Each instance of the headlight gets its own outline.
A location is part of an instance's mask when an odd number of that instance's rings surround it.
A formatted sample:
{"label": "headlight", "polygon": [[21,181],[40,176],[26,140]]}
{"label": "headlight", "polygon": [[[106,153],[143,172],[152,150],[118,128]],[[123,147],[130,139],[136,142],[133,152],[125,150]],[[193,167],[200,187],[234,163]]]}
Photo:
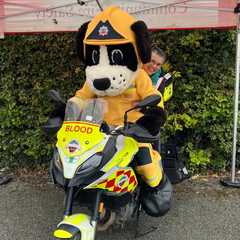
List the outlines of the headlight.
{"label": "headlight", "polygon": [[95,169],[100,165],[102,158],[103,157],[101,153],[97,153],[95,154],[89,158],[83,163],[82,164],[78,169],[77,172],[77,174],[85,174]]}

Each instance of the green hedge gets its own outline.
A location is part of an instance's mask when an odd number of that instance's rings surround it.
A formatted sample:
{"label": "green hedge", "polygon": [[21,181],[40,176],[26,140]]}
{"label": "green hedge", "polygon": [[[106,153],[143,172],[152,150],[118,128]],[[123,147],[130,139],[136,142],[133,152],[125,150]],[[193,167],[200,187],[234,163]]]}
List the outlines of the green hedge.
{"label": "green hedge", "polygon": [[41,129],[53,107],[47,95],[48,89],[57,89],[61,92],[62,96],[66,99],[73,95],[76,89],[79,88],[83,79],[83,73],[79,66],[77,59],[74,52],[74,34],[45,34],[47,35],[24,36],[10,36],[1,41],[0,46],[0,73],[1,89],[0,98],[2,105],[0,114],[1,118],[0,137],[1,135],[0,156],[0,165],[3,166],[7,165],[11,167],[28,165],[32,166],[49,161],[52,150],[52,146],[51,142],[47,140]]}
{"label": "green hedge", "polygon": [[168,123],[165,127],[165,132],[166,136],[173,135],[178,135],[178,143],[182,148],[183,153],[188,156],[188,164],[194,169],[202,169],[208,167],[215,169],[223,169],[231,158],[232,144],[233,102],[235,61],[235,44],[236,40],[234,31],[203,31],[183,31],[158,33],[153,36],[156,44],[164,47],[169,56],[169,61],[174,69],[181,73],[176,77],[174,98],[170,105]]}
{"label": "green hedge", "polygon": [[[189,165],[194,168],[211,167],[220,169],[224,167],[231,154],[233,93],[234,86],[235,36],[233,31],[163,31],[153,34],[154,43],[164,49],[169,55],[169,68],[176,71],[174,96],[169,105],[169,115],[168,122],[163,131],[165,136],[179,135],[179,145],[185,155],[189,157]],[[41,129],[53,107],[47,96],[47,91],[53,88],[59,90],[66,100],[80,87],[84,80],[84,74],[80,66],[74,50],[74,33],[66,34],[46,34],[31,36],[7,36],[4,40],[0,40],[0,77],[1,85],[0,100],[1,104],[0,113],[0,167],[7,166],[13,167],[26,166],[35,166],[49,161],[52,151],[52,142],[47,140]]]}

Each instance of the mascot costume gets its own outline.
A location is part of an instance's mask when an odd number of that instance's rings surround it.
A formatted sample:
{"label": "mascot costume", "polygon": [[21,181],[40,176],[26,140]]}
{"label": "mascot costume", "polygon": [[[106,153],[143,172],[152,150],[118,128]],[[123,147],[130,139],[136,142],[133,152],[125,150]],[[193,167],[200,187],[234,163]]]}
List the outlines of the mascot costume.
{"label": "mascot costume", "polygon": [[[82,88],[76,92],[75,96],[68,100],[81,106],[83,100],[94,98],[102,98],[108,103],[108,111],[104,114],[104,119],[108,124],[116,126],[123,125],[123,116],[126,111],[134,107],[136,103],[151,95],[159,95],[160,93],[153,87],[150,79],[146,72],[142,69],[142,64],[150,60],[151,51],[150,40],[147,28],[144,22],[135,20],[131,15],[114,6],[107,8],[96,16],[89,22],[83,24],[80,28],[77,37],[77,52],[80,60],[84,62],[86,67],[86,81]],[[135,163],[135,171],[140,175],[144,182],[142,189],[141,203],[145,212],[152,216],[162,216],[169,210],[171,201],[172,191],[171,183],[163,173],[160,162],[160,154],[152,148],[151,144],[145,144],[139,143],[139,151],[136,156]],[[129,120],[145,127],[151,134],[157,134],[164,121],[163,100],[157,106],[149,108],[143,113],[137,110],[129,113]]]}

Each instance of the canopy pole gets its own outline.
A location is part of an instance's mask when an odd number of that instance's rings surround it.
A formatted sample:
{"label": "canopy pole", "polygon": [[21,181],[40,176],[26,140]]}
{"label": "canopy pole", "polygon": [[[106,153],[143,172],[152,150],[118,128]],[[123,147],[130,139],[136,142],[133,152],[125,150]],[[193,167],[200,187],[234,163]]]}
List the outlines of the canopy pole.
{"label": "canopy pole", "polygon": [[219,181],[224,185],[224,186],[240,188],[240,182],[236,177],[236,161],[237,143],[237,139],[238,121],[238,117],[239,93],[239,89],[240,69],[240,3],[238,3],[234,11],[235,11],[237,19],[237,34],[236,53],[236,57],[235,78],[235,84],[234,105],[234,111],[233,132],[233,137],[232,156],[231,177],[232,178],[226,178]]}
{"label": "canopy pole", "polygon": [[234,117],[233,136],[233,141],[232,160],[232,165],[231,178],[232,182],[235,182],[236,174],[236,160],[237,142],[237,138],[238,120],[238,114],[239,96],[239,90],[240,64],[240,37],[239,20],[240,16],[238,13],[237,15],[237,33],[236,60],[236,74],[235,79],[236,77],[235,83],[235,87],[234,106]]}

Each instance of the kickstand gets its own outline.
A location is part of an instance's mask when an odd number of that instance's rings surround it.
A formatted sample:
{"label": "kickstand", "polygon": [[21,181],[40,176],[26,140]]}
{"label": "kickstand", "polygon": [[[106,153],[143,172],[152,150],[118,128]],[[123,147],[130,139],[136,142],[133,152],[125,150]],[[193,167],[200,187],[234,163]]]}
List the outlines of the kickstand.
{"label": "kickstand", "polygon": [[148,230],[147,231],[143,233],[139,233],[139,222],[141,210],[141,205],[140,205],[137,210],[136,225],[135,232],[135,234],[134,238],[136,239],[144,236],[148,234],[157,230],[157,227],[153,226]]}
{"label": "kickstand", "polygon": [[136,216],[136,223],[135,234],[134,238],[136,239],[146,235],[157,230],[157,227],[153,226],[150,229],[143,233],[139,233],[139,222],[141,210],[142,210],[140,200],[138,200],[136,212],[134,213],[138,214]]}
{"label": "kickstand", "polygon": [[150,229],[147,231],[143,233],[136,235],[135,238],[139,238],[144,236],[157,230],[157,227],[153,226],[152,225],[151,229]]}

